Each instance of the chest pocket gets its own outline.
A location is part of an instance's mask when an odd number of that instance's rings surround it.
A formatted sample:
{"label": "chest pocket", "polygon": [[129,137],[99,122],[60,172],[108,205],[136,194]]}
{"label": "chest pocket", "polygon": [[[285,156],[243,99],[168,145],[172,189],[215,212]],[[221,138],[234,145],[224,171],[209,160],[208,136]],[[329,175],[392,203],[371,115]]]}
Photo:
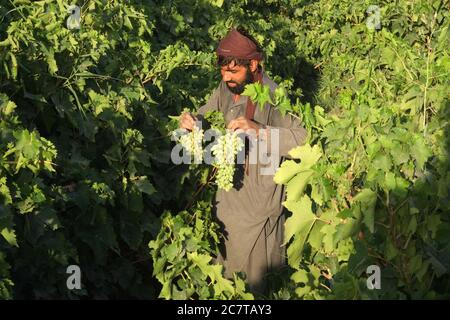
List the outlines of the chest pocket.
{"label": "chest pocket", "polygon": [[230,121],[237,118],[245,115],[245,109],[243,105],[238,105],[228,108],[224,114],[225,120],[226,125],[228,125]]}

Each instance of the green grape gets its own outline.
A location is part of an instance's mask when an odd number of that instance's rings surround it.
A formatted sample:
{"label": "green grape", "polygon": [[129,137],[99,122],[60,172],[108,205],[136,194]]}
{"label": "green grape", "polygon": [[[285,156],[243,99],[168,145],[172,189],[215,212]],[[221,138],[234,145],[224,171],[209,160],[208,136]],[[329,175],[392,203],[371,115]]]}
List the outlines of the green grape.
{"label": "green grape", "polygon": [[233,179],[235,168],[235,163],[236,155],[241,151],[244,146],[242,139],[234,132],[228,131],[226,134],[219,137],[217,143],[211,149],[212,152],[216,159],[217,174],[216,175],[216,181],[218,188],[223,190],[228,191],[233,187]]}
{"label": "green grape", "polygon": [[178,141],[189,154],[194,156],[194,163],[201,163],[203,159],[203,149],[202,145],[204,133],[204,131],[196,126],[194,126],[193,130],[187,134],[182,135],[178,140]]}

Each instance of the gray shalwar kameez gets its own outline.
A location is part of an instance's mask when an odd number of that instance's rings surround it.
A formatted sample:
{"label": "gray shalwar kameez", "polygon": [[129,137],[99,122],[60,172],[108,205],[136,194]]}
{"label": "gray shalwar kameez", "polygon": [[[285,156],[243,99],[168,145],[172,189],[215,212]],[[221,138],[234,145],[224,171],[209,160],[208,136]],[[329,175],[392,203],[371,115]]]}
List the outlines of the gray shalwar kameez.
{"label": "gray shalwar kameez", "polygon": [[[273,180],[273,175],[264,175],[260,174],[261,163],[248,165],[248,175],[243,172],[243,165],[238,165],[235,181],[240,181],[230,191],[218,190],[214,207],[214,211],[219,222],[222,226],[225,238],[218,260],[225,266],[225,274],[228,278],[235,272],[242,271],[246,273],[248,282],[252,290],[263,293],[265,287],[263,279],[265,274],[269,271],[281,267],[285,261],[285,249],[282,245],[283,241],[284,218],[282,202],[284,198],[283,186],[275,184]],[[254,116],[254,121],[268,128],[279,128],[279,154],[280,158],[288,156],[288,151],[295,147],[304,143],[307,133],[296,118],[288,115],[284,117],[272,106],[267,103],[262,111],[257,106]],[[248,97],[242,96],[234,103],[233,96],[225,82],[221,81],[220,85],[213,93],[208,102],[198,110],[199,118],[207,111],[215,110],[223,112],[227,126],[231,120],[245,115]],[[277,85],[263,73],[262,81],[264,85],[268,84],[273,92]]]}

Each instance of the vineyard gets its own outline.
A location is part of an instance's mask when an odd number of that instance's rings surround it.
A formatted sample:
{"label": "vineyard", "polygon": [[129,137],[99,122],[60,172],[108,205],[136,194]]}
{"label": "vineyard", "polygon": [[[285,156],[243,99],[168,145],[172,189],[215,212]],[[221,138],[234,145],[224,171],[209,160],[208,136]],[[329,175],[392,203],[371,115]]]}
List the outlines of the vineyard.
{"label": "vineyard", "polygon": [[[129,0],[0,0],[0,299],[426,299],[450,299],[450,213],[449,2],[444,0],[398,0],[394,1],[344,0]],[[286,189],[285,243],[288,261],[282,272],[268,274],[269,290],[263,297],[252,293],[245,282],[245,275],[236,272],[231,279],[224,276],[223,266],[214,262],[222,235],[211,210],[216,188],[228,189],[229,168],[196,163],[176,164],[170,159],[175,143],[173,136],[183,109],[194,113],[206,102],[221,80],[215,52],[218,42],[235,26],[244,26],[261,45],[265,53],[264,70],[285,91],[277,91],[271,102],[284,114],[296,115],[309,134],[306,143],[293,148],[272,179]],[[244,93],[261,104],[271,99],[265,88],[251,84]],[[78,266],[81,271],[81,288],[68,289],[68,266]],[[369,268],[375,266],[380,272],[379,286],[368,286]],[[217,114],[209,114],[211,124],[223,121]]]}

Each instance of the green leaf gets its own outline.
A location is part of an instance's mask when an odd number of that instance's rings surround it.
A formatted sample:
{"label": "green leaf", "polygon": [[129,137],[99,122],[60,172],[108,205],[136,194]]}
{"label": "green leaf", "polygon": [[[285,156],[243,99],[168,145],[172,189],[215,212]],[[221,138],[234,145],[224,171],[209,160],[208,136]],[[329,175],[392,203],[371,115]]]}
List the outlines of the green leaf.
{"label": "green leaf", "polygon": [[361,212],[363,216],[363,221],[372,233],[374,232],[374,223],[375,207],[377,198],[376,193],[369,189],[363,189],[358,195],[353,198],[353,203],[356,203],[359,207]]}
{"label": "green leaf", "polygon": [[440,215],[436,214],[432,214],[434,215],[427,216],[426,221],[427,225],[427,229],[432,232],[432,238],[434,238],[436,237],[436,233],[440,224],[441,224],[441,220]]}
{"label": "green leaf", "polygon": [[331,225],[325,224],[320,230],[320,232],[324,234],[324,236],[322,240],[323,241],[324,249],[326,252],[330,252],[334,249],[333,236],[335,232],[336,234],[336,227],[335,225]]}
{"label": "green leaf", "polygon": [[283,204],[288,210],[292,212],[292,216],[287,219],[285,223],[285,238],[284,245],[295,235],[305,230],[309,232],[310,228],[317,218],[312,212],[311,209],[312,203],[310,199],[306,194],[298,201],[285,201]]}
{"label": "green leaf", "polygon": [[388,238],[385,245],[385,252],[384,250],[385,257],[387,260],[391,260],[395,258],[397,256],[399,252],[390,239]]}
{"label": "green leaf", "polygon": [[287,201],[297,201],[303,193],[304,189],[308,183],[314,172],[313,170],[305,170],[307,171],[302,171],[297,173],[297,175],[290,180],[287,185],[286,189],[287,197]]}
{"label": "green leaf", "polygon": [[289,151],[289,154],[292,158],[297,159],[301,159],[302,168],[307,169],[311,168],[314,164],[315,165],[322,155],[322,154],[318,145],[314,145],[312,148],[309,144],[304,144],[306,145],[299,146]]}
{"label": "green leaf", "polygon": [[39,151],[39,142],[36,138],[36,134],[35,132],[31,132],[31,133],[27,130],[22,130],[18,132],[15,132],[14,134],[17,140],[16,145],[16,149],[22,151],[25,157],[28,158],[35,158]]}
{"label": "green leaf", "polygon": [[289,245],[287,249],[288,263],[292,268],[297,269],[299,268],[299,265],[301,261],[304,243],[305,243],[306,237],[298,236],[300,237],[295,237],[291,244]]}
{"label": "green leaf", "polygon": [[254,298],[253,294],[251,293],[245,292],[246,288],[245,287],[245,283],[242,279],[238,277],[236,273],[233,274],[234,278],[234,283],[236,294],[242,298],[244,300],[253,300]]}
{"label": "green leaf", "polygon": [[390,190],[394,190],[396,188],[396,184],[395,177],[394,173],[390,172],[387,172],[385,176],[385,184],[387,188],[388,192]]}
{"label": "green leaf", "polygon": [[212,258],[204,254],[199,254],[196,252],[191,253],[187,253],[188,259],[190,259],[193,263],[199,267],[202,273],[210,277],[214,287],[216,294],[221,294],[224,290],[229,292],[234,293],[234,289],[230,280],[226,279],[222,276],[222,266],[218,265],[211,265],[210,262]]}
{"label": "green leaf", "polygon": [[169,261],[173,261],[179,256],[180,250],[180,249],[177,242],[175,242],[169,245],[164,248],[164,253]]}
{"label": "green leaf", "polygon": [[305,295],[309,293],[311,291],[311,287],[307,286],[303,287],[297,287],[295,290],[295,292],[299,298],[301,298]]}
{"label": "green leaf", "polygon": [[417,164],[420,169],[423,169],[425,163],[430,156],[431,154],[423,139],[420,135],[416,135],[414,139],[414,141],[411,147],[411,153],[412,157],[416,160]]}
{"label": "green leaf", "polygon": [[151,195],[156,192],[156,190],[152,184],[148,181],[147,177],[143,176],[145,177],[140,177],[139,179],[133,180],[133,182],[141,192]]}
{"label": "green leaf", "polygon": [[248,96],[251,100],[255,101],[259,93],[259,87],[255,84],[249,84],[251,85],[246,85],[244,90],[242,94],[244,96]]}
{"label": "green leaf", "polygon": [[299,164],[292,160],[284,161],[274,176],[275,183],[282,184],[287,184],[287,201],[296,201],[300,197],[309,181],[314,173],[314,171],[310,169],[318,160],[321,156],[321,152],[316,144],[313,148],[309,145],[303,145],[292,150],[288,153],[294,158],[301,159],[301,163]]}
{"label": "green leaf", "polygon": [[396,58],[396,54],[395,53],[391,48],[387,47],[384,47],[382,51],[382,57],[385,63],[389,65],[391,65],[395,62]]}
{"label": "green leaf", "polygon": [[7,204],[12,204],[12,199],[10,191],[6,183],[7,183],[7,181],[6,177],[1,177],[0,180],[0,198],[4,204],[9,205]]}
{"label": "green leaf", "polygon": [[17,247],[18,247],[18,245],[16,237],[15,230],[6,228],[4,228],[0,233],[10,245]]}
{"label": "green leaf", "polygon": [[265,104],[268,103],[273,104],[270,93],[270,88],[268,85],[264,85],[259,93],[257,98],[256,99],[256,103],[260,109],[263,109]]}
{"label": "green leaf", "polygon": [[322,191],[319,189],[321,189],[317,184],[313,184],[312,187],[311,196],[312,200],[320,206],[322,206],[324,202],[324,200],[320,191]]}
{"label": "green leaf", "polygon": [[430,261],[434,271],[436,272],[436,276],[439,277],[449,272],[450,272],[450,254],[447,248],[443,248],[445,249],[439,251],[437,250],[433,247],[429,245],[425,245],[425,251],[430,258]]}
{"label": "green leaf", "polygon": [[356,234],[360,228],[360,220],[358,217],[357,219],[353,218],[347,218],[344,223],[343,221],[342,223],[337,225],[336,228],[336,232],[334,236],[334,245],[335,245],[340,241],[348,238]]}
{"label": "green leaf", "polygon": [[410,234],[414,234],[416,232],[417,228],[417,219],[415,215],[413,215],[410,220],[409,224],[408,225],[407,232]]}
{"label": "green leaf", "polygon": [[60,228],[61,227],[61,223],[57,215],[57,213],[53,208],[49,207],[42,207],[37,213],[39,220],[43,222],[47,228],[49,228],[54,231]]}
{"label": "green leaf", "polygon": [[290,277],[295,283],[308,283],[309,279],[308,277],[308,273],[306,270],[302,269],[298,270]]}
{"label": "green leaf", "polygon": [[292,216],[287,219],[285,223],[285,235],[284,244],[286,244],[295,236],[294,240],[288,248],[289,263],[293,268],[298,268],[304,244],[317,218],[311,211],[311,207],[312,203],[309,197],[305,195],[298,201],[287,201],[283,203],[285,207],[292,212]]}
{"label": "green leaf", "polygon": [[292,111],[292,107],[289,100],[287,98],[281,101],[280,102],[280,103],[276,105],[277,108],[280,112],[283,117],[288,113]]}
{"label": "green leaf", "polygon": [[273,104],[271,97],[270,89],[269,85],[262,85],[259,83],[254,83],[246,85],[244,92],[241,94],[244,96],[248,96],[261,110],[263,109],[265,104],[268,103]]}
{"label": "green leaf", "polygon": [[211,278],[214,283],[214,288],[216,296],[217,295],[222,293],[223,292],[227,292],[233,294],[234,294],[235,290],[231,281],[223,277],[222,272],[223,267],[220,265],[214,265],[210,267],[211,270],[209,274]]}
{"label": "green leaf", "polygon": [[321,250],[322,248],[322,242],[324,235],[320,230],[324,225],[324,222],[318,220],[314,225],[308,237],[308,242],[311,247],[316,250]]}
{"label": "green leaf", "polygon": [[221,8],[224,2],[224,0],[211,0],[211,3],[216,6],[220,8],[220,6]]}
{"label": "green leaf", "polygon": [[368,264],[370,264],[369,261],[370,261],[370,257],[368,253],[367,248],[364,244],[359,241],[357,241],[354,247],[355,251],[350,257],[348,261],[348,266],[350,274],[354,274],[359,276],[363,273],[365,273]]}
{"label": "green leaf", "polygon": [[386,155],[380,152],[380,154],[379,152],[372,161],[372,164],[374,168],[381,170],[384,172],[388,172],[391,168],[392,167],[392,163],[389,156]]}
{"label": "green leaf", "polygon": [[353,214],[352,210],[348,209],[345,209],[341,211],[335,216],[342,219],[344,219],[350,218],[354,215]]}
{"label": "green leaf", "polygon": [[290,160],[286,160],[288,161],[284,161],[278,169],[274,177],[274,182],[278,184],[287,184],[296,174],[302,170],[302,166],[294,161]]}
{"label": "green leaf", "polygon": [[162,288],[160,293],[158,297],[166,299],[166,300],[171,299],[172,295],[171,290],[172,285],[171,287],[172,282],[170,281],[164,281],[162,284]]}
{"label": "green leaf", "polygon": [[404,145],[400,145],[399,143],[394,143],[395,146],[391,149],[389,150],[390,154],[391,155],[393,160],[396,165],[400,165],[404,163],[407,163],[410,158],[410,154],[409,153],[406,149]]}
{"label": "green leaf", "polygon": [[9,102],[9,98],[6,95],[2,94],[0,94],[0,114],[2,113],[6,116],[7,116],[14,112],[14,111],[17,107],[17,106],[14,102],[10,101]]}
{"label": "green leaf", "polygon": [[48,49],[43,45],[41,45],[41,48],[45,55],[47,64],[48,64],[48,70],[50,74],[54,76],[58,72],[58,68],[56,60],[54,56],[54,50],[52,49]]}
{"label": "green leaf", "polygon": [[414,274],[421,268],[422,264],[422,256],[420,255],[416,255],[408,262],[407,267],[407,268],[410,274]]}
{"label": "green leaf", "polygon": [[276,108],[280,111],[281,115],[284,117],[287,113],[292,111],[292,107],[290,101],[285,92],[285,89],[280,86],[276,88],[274,93],[275,97],[275,104]]}
{"label": "green leaf", "polygon": [[319,106],[315,106],[314,109],[314,115],[317,122],[323,127],[327,126],[328,124],[332,122],[332,120],[328,119],[325,118],[325,113],[323,108]]}

